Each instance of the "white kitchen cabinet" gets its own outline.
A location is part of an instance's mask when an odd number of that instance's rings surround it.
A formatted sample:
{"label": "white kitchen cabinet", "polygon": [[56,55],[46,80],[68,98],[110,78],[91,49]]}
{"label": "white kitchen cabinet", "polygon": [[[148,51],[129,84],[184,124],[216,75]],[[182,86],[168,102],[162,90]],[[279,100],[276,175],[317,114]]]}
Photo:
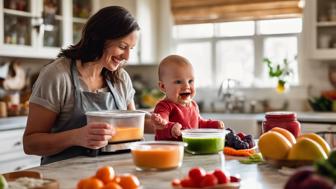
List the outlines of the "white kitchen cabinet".
{"label": "white kitchen cabinet", "polygon": [[316,123],[301,123],[301,133],[315,133],[329,131],[331,130],[331,126],[330,124]]}
{"label": "white kitchen cabinet", "polygon": [[332,60],[336,59],[336,2],[333,0],[310,0],[306,1],[305,0],[304,19],[305,45],[309,50],[309,54],[310,58],[314,59],[323,60]]}
{"label": "white kitchen cabinet", "polygon": [[40,165],[40,157],[38,156],[34,156],[26,155],[23,150],[22,135],[23,137],[24,128],[20,128],[22,129],[17,129],[1,131],[0,132],[0,173],[3,173],[18,170],[25,169],[33,167]]}
{"label": "white kitchen cabinet", "polygon": [[[51,59],[56,57],[60,50],[60,49],[68,46],[79,40],[80,31],[89,16],[99,8],[99,1],[89,0],[6,0],[0,0],[0,56],[13,57],[38,58],[44,58]],[[47,14],[50,13],[55,12],[55,14]]]}

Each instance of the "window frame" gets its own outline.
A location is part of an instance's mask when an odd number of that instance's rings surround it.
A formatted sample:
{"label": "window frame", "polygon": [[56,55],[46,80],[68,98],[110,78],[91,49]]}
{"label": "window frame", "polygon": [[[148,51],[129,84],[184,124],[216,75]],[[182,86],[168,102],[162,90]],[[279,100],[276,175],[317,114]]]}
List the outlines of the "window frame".
{"label": "window frame", "polygon": [[[299,75],[299,62],[300,58],[299,55],[299,51],[300,33],[292,33],[270,34],[259,34],[258,27],[258,20],[254,20],[254,30],[255,30],[253,35],[245,36],[218,36],[217,33],[218,29],[216,23],[213,23],[214,36],[210,37],[194,38],[173,38],[174,49],[176,49],[179,44],[202,42],[210,42],[212,49],[211,56],[213,57],[211,62],[212,66],[211,72],[213,73],[211,79],[213,85],[209,86],[201,86],[204,87],[213,87],[221,85],[222,81],[217,81],[216,76],[217,78],[217,72],[216,72],[218,64],[216,58],[216,49],[217,43],[223,40],[232,40],[249,39],[253,41],[253,46],[255,55],[254,58],[254,68],[255,68],[253,72],[254,78],[261,79],[265,79],[263,76],[266,67],[262,64],[261,64],[264,57],[263,55],[264,47],[263,43],[266,38],[273,37],[296,37],[298,50],[297,55],[298,73]],[[249,87],[244,87],[242,88],[261,87],[259,88],[272,87],[268,85],[262,86],[256,86],[253,84]],[[298,74],[298,81],[291,84],[291,85],[298,86],[300,83],[300,78]]]}

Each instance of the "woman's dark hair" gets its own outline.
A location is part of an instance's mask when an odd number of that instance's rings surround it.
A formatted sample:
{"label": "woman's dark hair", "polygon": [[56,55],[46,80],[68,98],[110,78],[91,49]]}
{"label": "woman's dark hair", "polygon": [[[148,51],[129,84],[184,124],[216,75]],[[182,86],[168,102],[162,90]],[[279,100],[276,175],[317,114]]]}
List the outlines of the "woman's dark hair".
{"label": "woman's dark hair", "polygon": [[[83,29],[81,39],[77,44],[73,45],[66,49],[62,49],[58,56],[59,57],[66,57],[72,59],[79,59],[83,63],[84,63],[100,59],[102,57],[106,44],[107,40],[111,40],[120,38],[126,36],[132,32],[140,29],[139,25],[135,19],[125,8],[118,6],[110,6],[101,9],[95,14],[89,18]],[[120,67],[114,72],[109,74],[112,82],[120,82],[120,78],[119,73]],[[108,72],[105,69],[104,72]]]}

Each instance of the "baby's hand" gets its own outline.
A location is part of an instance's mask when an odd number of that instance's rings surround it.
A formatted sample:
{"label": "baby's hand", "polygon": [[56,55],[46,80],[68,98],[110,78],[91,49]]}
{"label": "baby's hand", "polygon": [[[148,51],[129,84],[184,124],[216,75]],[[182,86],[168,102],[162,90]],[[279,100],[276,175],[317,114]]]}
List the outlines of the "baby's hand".
{"label": "baby's hand", "polygon": [[164,119],[159,115],[161,114],[152,113],[151,116],[152,124],[155,128],[156,129],[160,129],[158,130],[164,129],[165,125],[169,122],[168,121]]}
{"label": "baby's hand", "polygon": [[182,125],[178,123],[175,123],[172,128],[171,131],[171,133],[174,138],[179,138],[177,137],[181,136],[182,132],[181,134]]}
{"label": "baby's hand", "polygon": [[221,129],[225,129],[225,126],[223,121],[218,121],[218,128]]}

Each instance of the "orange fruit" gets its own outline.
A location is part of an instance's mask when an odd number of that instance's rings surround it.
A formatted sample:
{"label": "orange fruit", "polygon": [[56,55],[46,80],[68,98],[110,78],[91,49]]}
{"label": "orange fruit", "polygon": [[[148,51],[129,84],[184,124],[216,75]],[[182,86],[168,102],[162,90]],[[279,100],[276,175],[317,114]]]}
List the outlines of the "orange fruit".
{"label": "orange fruit", "polygon": [[115,175],[115,173],[114,169],[110,166],[106,166],[99,168],[97,171],[95,176],[102,181],[103,181],[104,184],[106,184],[114,179]]}
{"label": "orange fruit", "polygon": [[119,176],[115,176],[112,182],[114,182],[119,183],[120,181],[120,177]]}
{"label": "orange fruit", "polygon": [[137,177],[131,174],[124,174],[119,176],[120,180],[119,185],[123,188],[132,189],[136,189],[140,186],[140,182]]}
{"label": "orange fruit", "polygon": [[77,186],[78,186],[82,187],[79,189],[101,189],[104,185],[104,183],[100,180],[96,178],[87,178],[89,179],[84,179],[84,182],[83,180],[81,184],[81,181],[79,182]]}
{"label": "orange fruit", "polygon": [[279,127],[275,127],[270,130],[273,131],[277,132],[281,134],[288,139],[288,140],[291,144],[295,144],[296,142],[296,140],[293,134],[289,131],[285,129]]}
{"label": "orange fruit", "polygon": [[123,189],[120,185],[114,182],[110,182],[107,184],[102,188],[100,189]]}
{"label": "orange fruit", "polygon": [[281,134],[277,132],[273,131],[269,131],[267,132],[262,134],[259,139],[258,143],[258,147],[263,157],[273,159],[287,159],[287,155],[291,149],[292,145],[288,140],[288,139]]}
{"label": "orange fruit", "polygon": [[77,183],[77,189],[83,189],[86,181],[89,179],[87,178],[85,179],[78,180],[80,181]]}

